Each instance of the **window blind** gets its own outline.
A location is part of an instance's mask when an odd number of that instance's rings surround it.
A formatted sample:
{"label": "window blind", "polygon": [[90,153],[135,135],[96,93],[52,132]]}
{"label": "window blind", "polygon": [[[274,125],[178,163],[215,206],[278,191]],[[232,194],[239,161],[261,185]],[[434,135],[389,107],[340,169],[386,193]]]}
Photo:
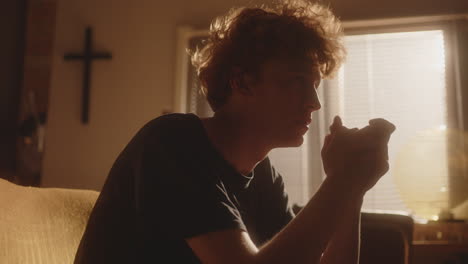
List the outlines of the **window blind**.
{"label": "window blind", "polygon": [[424,31],[357,35],[346,36],[344,42],[349,54],[336,79],[329,83],[329,87],[325,90],[326,102],[340,102],[329,109],[327,118],[330,122],[334,115],[339,114],[348,128],[367,126],[369,119],[382,117],[394,123],[397,129],[392,136],[389,145],[389,156],[390,170],[365,197],[363,209],[380,210],[404,211],[420,218],[432,218],[448,206],[447,185],[448,176],[446,143],[447,105],[445,78],[445,56],[443,30]]}

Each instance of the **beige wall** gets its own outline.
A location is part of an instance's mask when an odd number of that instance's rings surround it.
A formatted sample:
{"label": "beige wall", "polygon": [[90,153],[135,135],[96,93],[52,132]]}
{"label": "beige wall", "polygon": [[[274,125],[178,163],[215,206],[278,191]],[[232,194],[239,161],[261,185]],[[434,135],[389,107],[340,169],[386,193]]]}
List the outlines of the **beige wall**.
{"label": "beige wall", "polygon": [[[62,0],[58,2],[56,35],[49,103],[49,114],[43,172],[42,185],[58,187],[100,189],[115,158],[137,130],[146,122],[162,113],[162,110],[172,110],[176,30],[178,25],[206,25],[212,17],[224,12],[232,5],[241,5],[250,1],[218,0],[173,0],[169,1],[145,0],[130,1],[126,0]],[[332,6],[343,19],[354,19],[452,13],[461,10],[468,10],[466,0],[400,0],[396,1],[358,0],[342,0],[333,2]],[[110,61],[98,61],[93,63],[90,109],[90,124],[84,125],[80,122],[82,78],[82,62],[63,62],[63,53],[74,51],[80,51],[83,47],[84,27],[91,24],[95,31],[94,49],[112,51],[114,58]]]}

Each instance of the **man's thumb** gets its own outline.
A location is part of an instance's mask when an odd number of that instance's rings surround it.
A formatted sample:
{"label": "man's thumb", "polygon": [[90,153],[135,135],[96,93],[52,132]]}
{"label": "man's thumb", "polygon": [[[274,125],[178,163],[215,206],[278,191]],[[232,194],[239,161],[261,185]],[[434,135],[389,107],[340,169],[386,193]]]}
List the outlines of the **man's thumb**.
{"label": "man's thumb", "polygon": [[330,132],[335,132],[338,128],[342,126],[342,122],[341,118],[337,115],[336,115],[333,120],[333,122],[331,126],[330,127]]}

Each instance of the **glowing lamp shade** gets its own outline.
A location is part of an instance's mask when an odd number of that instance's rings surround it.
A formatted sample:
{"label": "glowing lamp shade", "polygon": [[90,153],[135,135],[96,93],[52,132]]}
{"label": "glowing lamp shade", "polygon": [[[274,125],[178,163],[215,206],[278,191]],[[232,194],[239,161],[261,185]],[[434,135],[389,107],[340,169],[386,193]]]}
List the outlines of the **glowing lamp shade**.
{"label": "glowing lamp shade", "polygon": [[[443,211],[452,209],[455,205],[453,197],[459,200],[465,200],[468,195],[457,191],[457,185],[464,185],[460,180],[465,179],[467,163],[465,147],[465,142],[468,142],[468,136],[462,132],[447,129],[443,126],[423,131],[417,134],[405,145],[401,149],[396,157],[393,169],[393,174],[401,196],[403,201],[415,216],[427,219],[435,219]],[[465,197],[458,197],[461,195]]]}

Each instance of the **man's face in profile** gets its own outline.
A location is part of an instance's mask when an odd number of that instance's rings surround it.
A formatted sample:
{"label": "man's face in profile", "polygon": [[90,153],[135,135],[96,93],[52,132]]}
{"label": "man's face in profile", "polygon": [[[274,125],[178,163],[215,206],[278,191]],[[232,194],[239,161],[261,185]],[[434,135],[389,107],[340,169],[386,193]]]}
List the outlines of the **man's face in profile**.
{"label": "man's face in profile", "polygon": [[321,79],[319,69],[308,59],[290,60],[270,60],[261,65],[257,78],[252,83],[254,101],[253,112],[253,116],[256,120],[273,147],[295,147],[300,146],[303,142],[303,136],[308,131],[308,127],[311,121],[311,113],[321,108],[317,92]]}

